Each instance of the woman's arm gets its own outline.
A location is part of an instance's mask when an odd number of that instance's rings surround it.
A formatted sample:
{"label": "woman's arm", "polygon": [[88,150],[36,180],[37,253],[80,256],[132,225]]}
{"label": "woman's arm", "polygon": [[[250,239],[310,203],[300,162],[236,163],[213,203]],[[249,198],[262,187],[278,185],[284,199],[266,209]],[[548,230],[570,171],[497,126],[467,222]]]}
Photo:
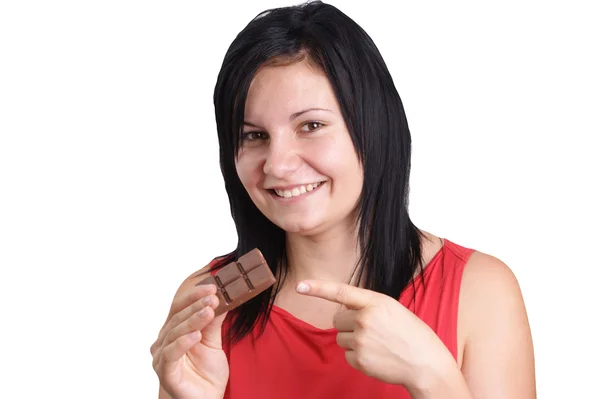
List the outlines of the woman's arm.
{"label": "woman's arm", "polygon": [[471,256],[465,268],[462,283],[459,306],[459,328],[465,340],[461,371],[473,398],[495,399],[505,398],[536,399],[536,389],[533,344],[527,314],[519,285],[512,271],[501,261],[484,253],[475,252]]}

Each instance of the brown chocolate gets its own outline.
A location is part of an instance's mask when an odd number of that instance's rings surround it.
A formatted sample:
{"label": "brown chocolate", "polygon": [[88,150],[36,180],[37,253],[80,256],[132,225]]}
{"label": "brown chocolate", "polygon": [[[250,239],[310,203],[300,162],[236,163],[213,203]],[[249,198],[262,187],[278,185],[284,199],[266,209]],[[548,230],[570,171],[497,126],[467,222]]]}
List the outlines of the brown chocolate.
{"label": "brown chocolate", "polygon": [[239,258],[237,262],[232,262],[217,271],[214,276],[210,275],[195,285],[208,284],[213,284],[217,286],[217,296],[219,300],[219,306],[214,310],[217,316],[227,311],[232,310],[240,305],[253,298],[273,285],[276,280],[259,249],[254,249]]}

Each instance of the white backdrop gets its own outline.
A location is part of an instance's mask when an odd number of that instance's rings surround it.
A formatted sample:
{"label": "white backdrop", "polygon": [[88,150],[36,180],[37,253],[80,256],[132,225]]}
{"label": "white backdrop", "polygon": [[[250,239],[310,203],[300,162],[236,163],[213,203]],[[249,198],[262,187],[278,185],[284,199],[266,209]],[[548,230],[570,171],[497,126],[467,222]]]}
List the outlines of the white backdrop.
{"label": "white backdrop", "polygon": [[[149,348],[163,322],[178,283],[213,258],[234,248],[236,238],[219,169],[212,92],[225,51],[235,36],[260,10],[295,3],[282,1],[165,2],[124,0],[98,1],[1,1],[0,6],[0,261],[1,331],[0,396],[14,398],[156,398],[157,380],[152,369]],[[406,109],[414,143],[411,214],[418,227],[502,259],[514,270],[524,293],[534,337],[539,398],[596,397],[600,335],[597,250],[599,215],[597,137],[600,132],[599,23],[591,1],[417,2],[332,1],[371,34],[389,66]]]}

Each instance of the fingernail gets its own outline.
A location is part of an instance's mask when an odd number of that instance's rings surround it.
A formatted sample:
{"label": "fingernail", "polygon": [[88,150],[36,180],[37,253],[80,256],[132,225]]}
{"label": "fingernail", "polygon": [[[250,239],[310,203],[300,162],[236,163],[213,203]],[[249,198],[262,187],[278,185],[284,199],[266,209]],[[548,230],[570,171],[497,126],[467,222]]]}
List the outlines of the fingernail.
{"label": "fingernail", "polygon": [[304,283],[299,283],[296,288],[296,291],[299,293],[308,293],[310,289],[310,287],[308,284]]}
{"label": "fingernail", "polygon": [[206,315],[207,311],[207,308],[206,307],[204,308],[200,311],[198,313],[199,316],[202,316]]}
{"label": "fingernail", "polygon": [[206,306],[210,305],[212,299],[209,295],[209,297],[206,297],[202,299],[201,303]]}

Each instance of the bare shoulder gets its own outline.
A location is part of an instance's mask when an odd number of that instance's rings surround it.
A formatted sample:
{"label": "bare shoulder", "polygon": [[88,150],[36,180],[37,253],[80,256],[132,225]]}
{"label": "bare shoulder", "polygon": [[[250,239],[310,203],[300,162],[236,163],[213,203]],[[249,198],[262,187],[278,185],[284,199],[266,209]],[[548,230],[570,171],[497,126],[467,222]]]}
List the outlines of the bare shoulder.
{"label": "bare shoulder", "polygon": [[459,312],[459,320],[462,319],[461,325],[463,332],[463,336],[468,340],[477,329],[486,328],[488,317],[498,317],[509,312],[512,317],[525,317],[525,309],[519,284],[512,270],[501,260],[493,256],[476,251],[470,257],[464,269],[461,287]]}
{"label": "bare shoulder", "polygon": [[480,300],[493,301],[499,301],[514,300],[521,297],[520,287],[516,277],[511,269],[501,260],[493,256],[481,252],[475,251],[470,257],[464,269],[461,291],[467,300],[471,298]]}
{"label": "bare shoulder", "polygon": [[468,384],[475,397],[497,398],[502,397],[498,393],[503,392],[508,397],[535,398],[535,385],[533,347],[528,319],[519,283],[512,270],[505,263],[493,256],[476,251],[470,257],[465,267],[461,287],[459,306],[459,344],[462,348],[462,355],[459,362]]}

